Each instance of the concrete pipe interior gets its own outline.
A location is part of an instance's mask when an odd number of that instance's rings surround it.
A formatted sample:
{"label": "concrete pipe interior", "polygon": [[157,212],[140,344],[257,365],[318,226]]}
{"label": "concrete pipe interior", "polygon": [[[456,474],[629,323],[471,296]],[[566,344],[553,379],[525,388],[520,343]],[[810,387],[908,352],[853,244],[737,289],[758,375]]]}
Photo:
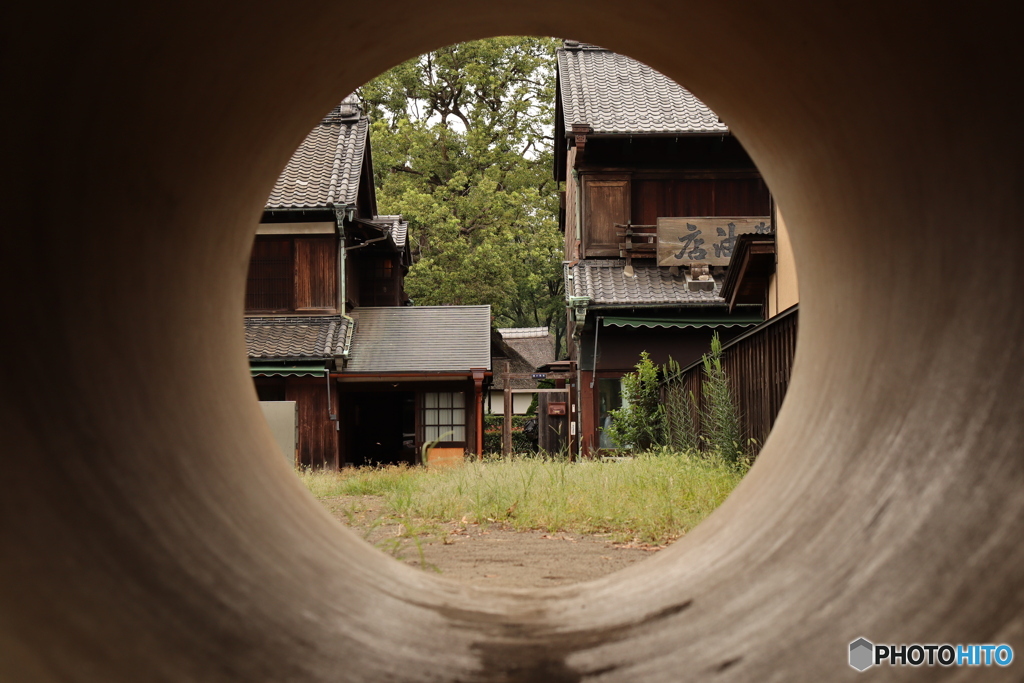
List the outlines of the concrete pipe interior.
{"label": "concrete pipe interior", "polygon": [[[1024,315],[1013,297],[1022,289],[1020,51],[1014,23],[993,10],[914,9],[878,2],[556,2],[311,0],[298,4],[158,1],[125,6],[25,3],[4,22],[4,326],[0,550],[0,678],[6,681],[503,681],[853,680],[846,645],[860,635],[880,643],[1021,643],[1024,593],[1024,382]],[[392,562],[334,523],[287,472],[262,425],[246,368],[241,321],[246,256],[264,197],[302,136],[341,95],[403,59],[442,45],[495,34],[562,35],[624,51],[687,84],[741,136],[787,214],[802,278],[801,338],[790,396],[758,463],[730,500],[695,532],[658,557],[600,581],[544,592],[496,592],[456,585]],[[920,667],[878,671],[906,679],[975,678],[979,670]],[[1016,665],[983,670],[987,676],[1020,679]]]}

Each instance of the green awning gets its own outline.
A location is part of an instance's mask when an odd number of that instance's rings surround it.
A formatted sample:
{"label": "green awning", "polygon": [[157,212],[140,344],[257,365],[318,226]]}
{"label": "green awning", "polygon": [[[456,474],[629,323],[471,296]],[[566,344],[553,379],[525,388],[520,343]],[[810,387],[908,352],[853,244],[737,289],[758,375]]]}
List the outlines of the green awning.
{"label": "green awning", "polygon": [[254,363],[250,365],[250,372],[253,377],[288,376],[298,377],[305,376],[324,376],[328,371],[324,366],[323,362],[315,363],[272,364],[264,363]]}
{"label": "green awning", "polygon": [[655,318],[643,317],[602,317],[603,325],[608,326],[638,328],[691,328],[714,327],[750,327],[764,322],[759,316],[690,317]]}

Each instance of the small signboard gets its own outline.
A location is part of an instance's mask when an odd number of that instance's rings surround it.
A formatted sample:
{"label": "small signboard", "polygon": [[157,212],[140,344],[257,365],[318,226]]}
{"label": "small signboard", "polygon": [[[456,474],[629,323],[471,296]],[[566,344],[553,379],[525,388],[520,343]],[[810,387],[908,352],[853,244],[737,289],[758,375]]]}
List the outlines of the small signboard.
{"label": "small signboard", "polygon": [[658,217],[658,266],[677,266],[699,263],[717,266],[729,265],[737,236],[744,233],[771,234],[772,230],[770,217]]}
{"label": "small signboard", "polygon": [[567,414],[566,411],[567,406],[566,402],[550,402],[548,405],[548,416],[563,416]]}
{"label": "small signboard", "polygon": [[534,373],[530,376],[534,379],[545,379],[547,378],[547,374],[545,373]]}

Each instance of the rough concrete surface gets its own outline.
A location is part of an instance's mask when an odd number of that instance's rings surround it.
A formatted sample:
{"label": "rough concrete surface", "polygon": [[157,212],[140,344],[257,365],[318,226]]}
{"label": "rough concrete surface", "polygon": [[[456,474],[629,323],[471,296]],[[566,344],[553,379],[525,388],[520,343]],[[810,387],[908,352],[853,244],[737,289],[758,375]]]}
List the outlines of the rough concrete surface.
{"label": "rough concrete surface", "polygon": [[[1009,643],[1024,653],[1024,289],[1023,90],[1024,48],[1011,3],[922,3],[720,0],[518,0],[313,0],[290,4],[260,0],[182,0],[111,4],[8,2],[0,29],[2,161],[4,334],[0,335],[0,679],[18,682],[409,681],[712,681],[1021,680],[1020,668],[882,667],[861,675],[848,664],[848,643]],[[556,35],[626,52],[680,82],[720,115],[757,163],[786,218],[800,278],[800,331],[789,394],[757,463],[725,504],[686,537],[648,560],[592,581],[545,589],[513,590],[462,585],[394,562],[363,543],[312,500],[282,460],[261,417],[245,357],[242,317],[247,259],[262,206],[282,168],[307,131],[344,95],[401,60],[452,42],[503,34]]]}

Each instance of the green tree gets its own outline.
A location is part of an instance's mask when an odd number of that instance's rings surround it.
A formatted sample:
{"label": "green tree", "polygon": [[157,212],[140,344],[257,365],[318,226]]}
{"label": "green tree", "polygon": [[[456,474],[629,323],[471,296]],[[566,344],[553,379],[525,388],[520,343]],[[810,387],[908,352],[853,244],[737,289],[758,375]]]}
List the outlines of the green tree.
{"label": "green tree", "polygon": [[378,203],[383,213],[402,213],[409,221],[414,263],[406,280],[406,289],[417,304],[491,304],[498,326],[547,326],[554,330],[559,349],[564,335],[562,239],[557,222],[559,188],[551,173],[550,125],[553,120],[555,38],[500,37],[446,47],[401,64],[362,87],[358,92],[371,119]]}
{"label": "green tree", "polygon": [[665,410],[660,397],[660,385],[657,366],[652,362],[648,353],[644,351],[635,367],[635,371],[623,376],[623,408],[609,411],[612,419],[607,431],[614,442],[623,447],[630,447],[638,451],[645,451],[664,443]]}

